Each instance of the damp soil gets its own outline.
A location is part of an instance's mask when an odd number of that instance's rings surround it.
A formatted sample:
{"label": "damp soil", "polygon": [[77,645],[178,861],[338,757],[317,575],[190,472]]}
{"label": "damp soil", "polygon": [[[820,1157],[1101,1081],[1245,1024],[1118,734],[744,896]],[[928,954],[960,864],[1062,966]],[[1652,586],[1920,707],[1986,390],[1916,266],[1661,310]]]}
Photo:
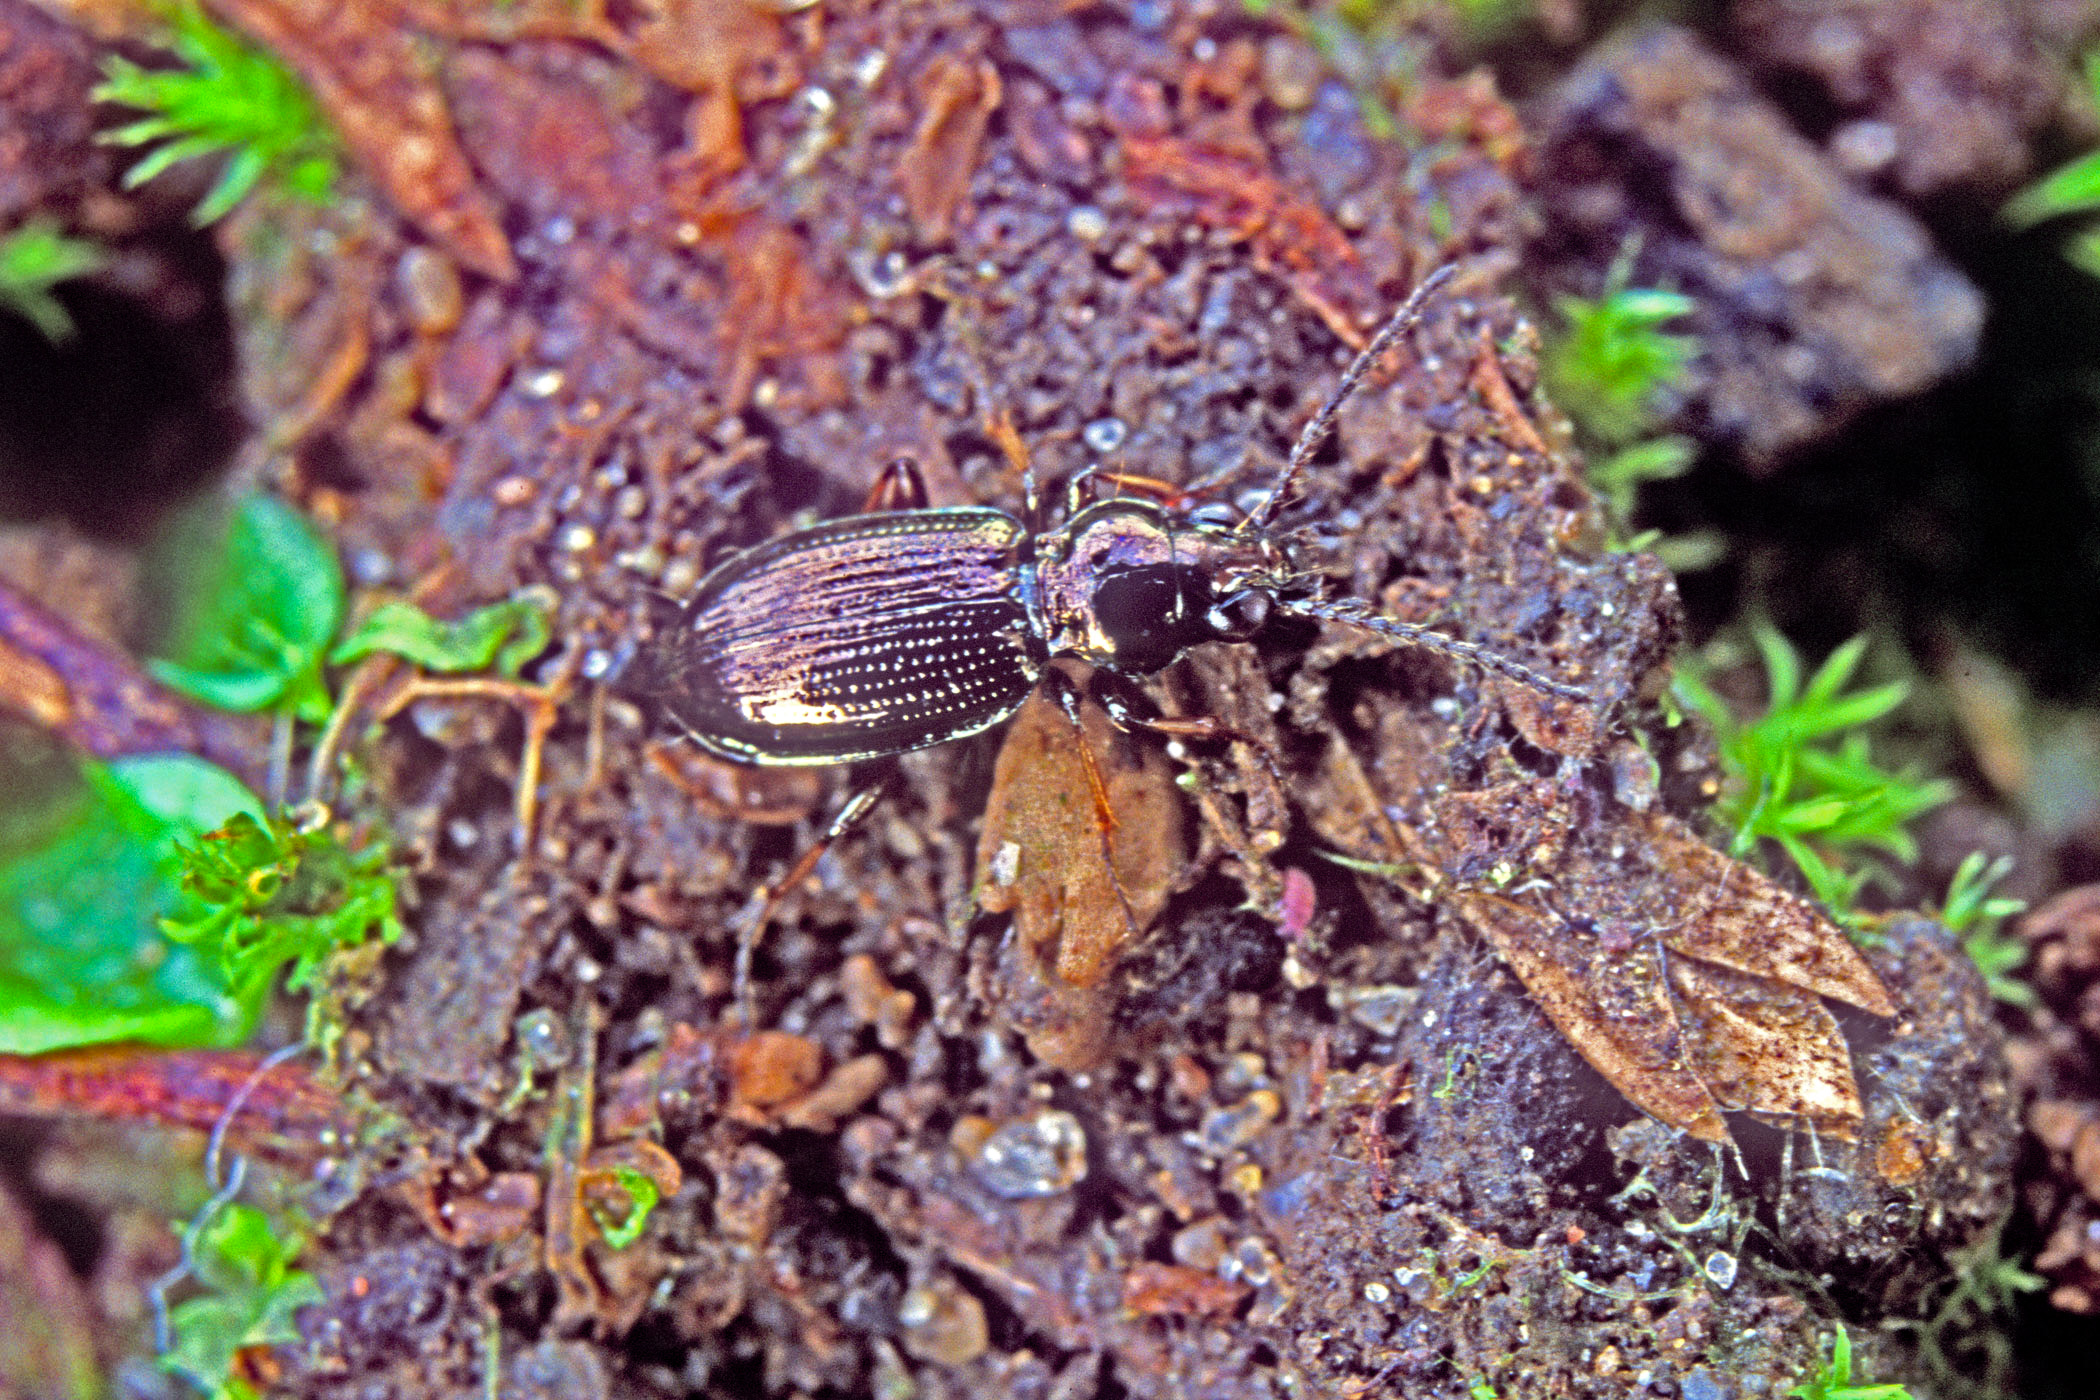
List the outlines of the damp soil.
{"label": "damp soil", "polygon": [[[324,524],[365,597],[409,596],[441,617],[527,590],[552,602],[555,642],[516,685],[461,694],[370,664],[345,748],[359,781],[318,793],[385,826],[405,871],[411,936],[335,989],[332,1054],[305,1073],[331,1106],[333,1146],[272,1153],[315,1221],[306,1257],[325,1294],[264,1378],[297,1395],[1120,1396],[1782,1396],[1850,1325],[1867,1375],[1930,1387],[1996,1380],[1948,1303],[2011,1209],[2018,1106],[1998,1021],[1973,967],[1929,920],[1894,920],[1862,959],[1804,900],[1702,845],[1716,773],[1709,740],[1657,703],[1683,621],[1674,581],[1652,557],[1611,551],[1509,288],[1565,285],[1643,226],[1662,268],[1703,289],[1714,355],[1684,414],[1756,469],[1947,371],[1974,348],[1976,295],[1883,196],[1842,185],[1724,63],[1674,31],[1604,53],[1527,119],[1425,28],[1410,76],[1366,103],[1292,26],[1209,6],[827,5],[780,14],[734,5],[351,9],[228,0],[223,18],[269,42],[325,94],[357,160],[350,200],[330,209],[252,202],[220,230],[247,437],[232,473],[288,494]],[[1255,502],[1367,333],[1436,267],[1462,270],[1342,414],[1279,523],[1329,593],[1472,641],[1587,692],[1580,704],[1337,624],[1281,616],[1252,643],[1204,647],[1136,690],[1148,716],[1220,720],[1217,735],[1164,738],[1046,713],[853,774],[724,766],[681,742],[645,680],[666,607],[729,553],[863,505],[885,462],[914,458],[936,505],[1049,506],[1088,467],[1162,483],[1169,501]],[[855,785],[879,777],[886,801],[771,908],[739,986],[739,935]],[[77,34],[8,4],[18,68],[90,74]],[[1728,205],[1725,159],[1765,171],[1768,205]],[[644,1178],[662,1194],[637,1239],[608,1239]],[[416,139],[440,153],[418,171],[383,153]],[[1844,278],[1756,279],[1785,258]],[[1538,197],[1576,209],[1540,236]]]}

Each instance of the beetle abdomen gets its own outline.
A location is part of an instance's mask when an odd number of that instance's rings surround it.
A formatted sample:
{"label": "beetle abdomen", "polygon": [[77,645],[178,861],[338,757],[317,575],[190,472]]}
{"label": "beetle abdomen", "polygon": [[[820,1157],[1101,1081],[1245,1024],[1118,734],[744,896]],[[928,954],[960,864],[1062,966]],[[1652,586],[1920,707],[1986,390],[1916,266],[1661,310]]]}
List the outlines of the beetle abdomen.
{"label": "beetle abdomen", "polygon": [[746,761],[780,764],[841,762],[910,750],[978,732],[1010,714],[1025,698],[1041,671],[1041,650],[1019,595],[1023,526],[996,509],[963,508],[860,515],[790,534],[732,557],[702,580],[667,651],[668,668],[658,677],[667,709],[706,749]]}

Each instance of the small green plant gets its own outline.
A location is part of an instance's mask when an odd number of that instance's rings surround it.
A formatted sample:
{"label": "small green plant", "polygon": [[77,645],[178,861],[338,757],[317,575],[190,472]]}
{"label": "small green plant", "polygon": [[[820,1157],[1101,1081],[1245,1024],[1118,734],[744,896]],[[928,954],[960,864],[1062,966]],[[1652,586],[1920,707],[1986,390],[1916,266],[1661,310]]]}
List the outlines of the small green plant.
{"label": "small green plant", "polygon": [[180,846],[185,907],[161,921],[161,927],[176,944],[194,946],[211,958],[237,999],[260,1006],[288,963],[287,988],[296,992],[309,986],[327,956],[338,949],[358,946],[374,935],[389,945],[400,937],[396,887],[383,845],[350,846],[323,813],[303,825],[281,816],[261,820],[243,811],[193,844]]}
{"label": "small green plant", "polygon": [[298,1310],[325,1301],[322,1291],[311,1274],[290,1267],[305,1245],[296,1232],[281,1234],[261,1210],[233,1203],[211,1216],[189,1241],[184,1262],[206,1293],[178,1304],[168,1315],[174,1343],[160,1359],[161,1368],[186,1380],[214,1400],[252,1400],[259,1392],[240,1376],[240,1354],[248,1349],[294,1343],[300,1340],[295,1321]]}
{"label": "small green plant", "polygon": [[[2016,227],[2030,227],[2064,215],[2089,214],[2100,209],[2100,149],[2072,160],[2017,192],[2001,210],[2001,217]],[[2074,236],[2063,250],[2067,259],[2085,271],[2100,277],[2100,226],[2089,225]],[[2089,105],[2100,110],[2100,48],[2085,54],[2084,65]]]}
{"label": "small green plant", "polygon": [[57,285],[97,271],[106,263],[106,255],[97,243],[65,236],[53,222],[33,217],[0,240],[0,304],[27,319],[53,344],[70,340],[77,331],[70,315],[52,293]]}
{"label": "small green plant", "polygon": [[2008,856],[1989,862],[1980,850],[1965,857],[1953,877],[1940,912],[1941,923],[1956,936],[1984,976],[1990,995],[2017,1007],[2032,1008],[2039,1003],[2034,987],[2013,975],[2028,957],[2025,943],[2002,930],[2003,921],[2026,910],[2025,900],[1989,894],[1990,889],[2012,868]]}
{"label": "small green plant", "polygon": [[329,653],[330,663],[343,666],[380,652],[394,654],[429,672],[448,673],[493,669],[506,676],[516,676],[525,664],[545,649],[551,639],[551,601],[527,592],[483,606],[456,621],[439,620],[411,604],[396,601],[382,604]]}
{"label": "small green plant", "polygon": [[[1653,436],[1663,396],[1683,380],[1698,349],[1696,338],[1664,331],[1663,326],[1695,309],[1691,299],[1673,291],[1628,286],[1637,247],[1629,243],[1608,270],[1603,291],[1594,299],[1564,295],[1554,303],[1564,329],[1549,345],[1543,368],[1552,399],[1573,419],[1589,459],[1588,481],[1604,502],[1614,530],[1623,530],[1633,517],[1642,486],[1679,477],[1691,468],[1696,454],[1690,439],[1675,435]],[[1718,538],[1701,534],[1664,538],[1652,531],[1613,540],[1620,549],[1653,549],[1679,571],[1710,566],[1721,552]]]}
{"label": "small green plant", "polygon": [[591,1202],[591,1213],[607,1245],[614,1250],[625,1250],[640,1238],[653,1211],[660,1202],[661,1193],[657,1185],[647,1174],[628,1166],[615,1166],[609,1174],[626,1197],[625,1212],[616,1215],[610,1206]]}
{"label": "small green plant", "polygon": [[1906,823],[1952,796],[1950,783],[1886,771],[1874,765],[1865,728],[1900,707],[1909,689],[1901,680],[1858,692],[1845,690],[1863,655],[1867,639],[1859,637],[1837,648],[1805,683],[1800,655],[1775,628],[1760,623],[1751,630],[1766,671],[1767,705],[1762,715],[1742,720],[1693,667],[1680,667],[1672,683],[1676,702],[1707,719],[1717,735],[1721,761],[1731,781],[1716,804],[1719,815],[1734,830],[1729,853],[1741,859],[1769,840],[1785,851],[1819,899],[1845,920],[1871,872],[1868,868],[1847,871],[1839,858],[1862,848],[1878,850],[1903,861],[1915,860],[1916,848]]}
{"label": "small green plant", "polygon": [[1902,1384],[1857,1382],[1853,1378],[1852,1352],[1847,1330],[1840,1324],[1834,1329],[1829,1360],[1802,1383],[1787,1392],[1791,1400],[1911,1400],[1910,1392]]}
{"label": "small green plant", "polygon": [[152,114],[107,133],[103,140],[126,147],[152,147],[124,176],[126,187],[142,185],[173,165],[199,157],[224,153],[227,159],[214,185],[193,212],[193,221],[204,226],[225,215],[266,176],[292,195],[317,203],[328,201],[341,163],[337,140],[303,83],[277,59],[212,23],[194,3],[187,0],[168,10],[169,46],[183,67],[151,71],[118,56],[105,59],[104,80],[92,93],[96,100],[132,107]]}
{"label": "small green plant", "polygon": [[255,492],[236,504],[222,544],[185,551],[202,569],[177,583],[178,610],[167,655],[149,664],[157,679],[207,704],[233,711],[278,710],[315,723],[327,719],[333,704],[320,669],[345,610],[346,584],[333,548],[297,510],[273,496]]}
{"label": "small green plant", "polygon": [[1682,293],[1628,285],[1637,248],[1630,246],[1615,259],[1598,298],[1562,296],[1554,302],[1564,330],[1550,345],[1543,372],[1555,400],[1593,440],[1613,449],[1633,443],[1653,430],[1660,395],[1683,379],[1698,348],[1696,338],[1666,332],[1663,327],[1695,309],[1695,303]]}

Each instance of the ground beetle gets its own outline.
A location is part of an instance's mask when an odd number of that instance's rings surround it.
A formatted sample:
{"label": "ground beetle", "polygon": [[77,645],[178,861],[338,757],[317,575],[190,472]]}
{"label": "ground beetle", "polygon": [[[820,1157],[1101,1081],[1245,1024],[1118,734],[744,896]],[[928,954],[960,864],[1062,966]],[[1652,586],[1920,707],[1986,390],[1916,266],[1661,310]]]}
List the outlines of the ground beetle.
{"label": "ground beetle", "polygon": [[[871,510],[801,529],[733,555],[705,575],[675,621],[648,641],[631,675],[703,749],[734,760],[765,765],[831,764],[883,758],[979,733],[1015,713],[1060,655],[1124,677],[1150,676],[1201,642],[1249,639],[1273,611],[1343,623],[1440,652],[1556,696],[1585,701],[1588,695],[1476,644],[1374,613],[1359,600],[1321,598],[1315,573],[1299,566],[1272,521],[1344,403],[1381,355],[1417,322],[1422,304],[1457,271],[1449,264],[1423,281],[1346,370],[1337,388],[1301,433],[1275,486],[1236,523],[1210,509],[1185,511],[1122,496],[1080,509],[1076,483],[1062,525],[1039,531],[1007,512],[987,507],[927,508],[915,472],[893,463],[877,493],[899,493],[918,508]],[[874,809],[881,784],[854,793],[820,840],[771,888],[757,891],[739,934],[736,999],[748,1023],[751,951],[777,897],[803,880],[826,848]],[[1112,694],[1103,700],[1113,721],[1186,736],[1243,737],[1205,720],[1140,720]],[[1058,692],[1075,727],[1079,721],[1075,698],[1066,684]]]}
{"label": "ground beetle", "polygon": [[1035,531],[1011,514],[989,507],[883,510],[820,523],[735,554],[704,576],[676,624],[653,638],[642,668],[663,708],[700,746],[718,755],[755,764],[832,764],[894,755],[979,733],[1015,713],[1041,678],[1050,657],[1069,656],[1127,678],[1152,675],[1197,643],[1250,638],[1272,610],[1355,626],[1468,661],[1541,691],[1579,700],[1587,695],[1478,645],[1373,613],[1358,601],[1322,599],[1269,523],[1352,391],[1382,353],[1417,321],[1422,304],[1456,269],[1450,264],[1423,282],[1350,366],[1331,397],[1303,430],[1273,490],[1236,524],[1123,496],[1075,511],[1056,529]]}

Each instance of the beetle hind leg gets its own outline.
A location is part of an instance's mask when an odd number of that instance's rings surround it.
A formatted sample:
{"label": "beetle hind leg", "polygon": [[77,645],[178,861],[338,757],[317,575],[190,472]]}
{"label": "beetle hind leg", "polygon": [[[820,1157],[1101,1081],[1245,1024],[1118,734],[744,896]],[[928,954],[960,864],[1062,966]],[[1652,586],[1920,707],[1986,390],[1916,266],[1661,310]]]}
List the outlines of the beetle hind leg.
{"label": "beetle hind leg", "polygon": [[736,922],[736,946],[733,975],[733,999],[739,1024],[747,1032],[755,1023],[752,973],[757,946],[782,901],[811,875],[820,859],[833,845],[864,823],[885,796],[896,777],[893,769],[872,783],[853,792],[819,838],[799,858],[778,881],[755,888]]}
{"label": "beetle hind leg", "polygon": [[930,500],[922,469],[916,459],[909,455],[898,455],[885,464],[877,474],[862,509],[862,514],[927,509]]}

